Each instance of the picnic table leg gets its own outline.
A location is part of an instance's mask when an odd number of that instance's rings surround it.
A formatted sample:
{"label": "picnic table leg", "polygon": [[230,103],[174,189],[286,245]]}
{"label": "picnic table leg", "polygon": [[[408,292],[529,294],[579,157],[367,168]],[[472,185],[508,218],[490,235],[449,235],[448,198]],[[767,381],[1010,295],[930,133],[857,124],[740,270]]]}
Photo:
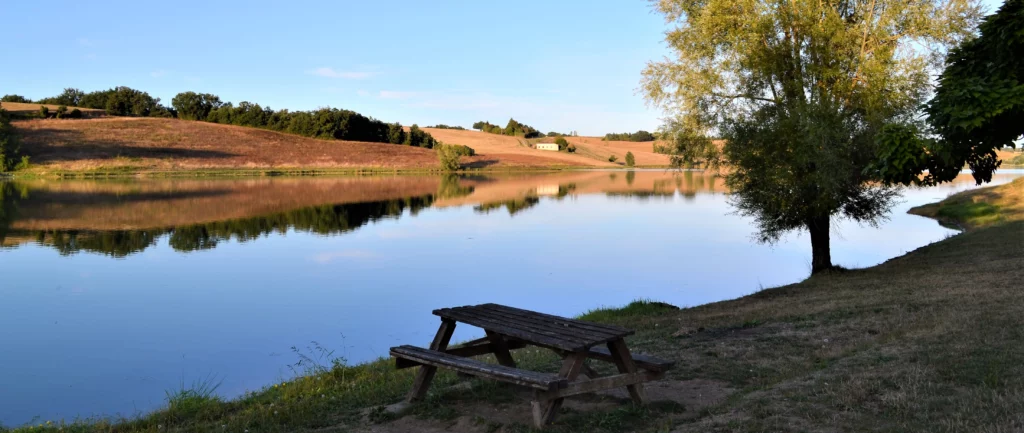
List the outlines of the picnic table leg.
{"label": "picnic table leg", "polygon": [[486,334],[492,346],[495,348],[494,353],[500,365],[515,368],[516,364],[512,357],[506,340],[502,335],[491,331],[486,331]]}
{"label": "picnic table leg", "polygon": [[[541,428],[545,425],[552,422],[563,404],[565,398],[556,398],[546,402],[540,400],[539,394],[535,394],[535,398],[532,403],[533,416],[536,427]],[[586,351],[572,352],[563,360],[563,364],[558,374],[561,377],[566,379],[571,382],[577,378],[583,368],[587,355]]]}
{"label": "picnic table leg", "polygon": [[[632,357],[623,339],[619,339],[608,343],[607,345],[613,359],[620,373],[635,373],[637,368]],[[635,404],[644,404],[646,399],[645,391],[642,384],[638,383],[639,384],[627,385],[627,388],[632,399]]]}
{"label": "picnic table leg", "polygon": [[[413,384],[413,386],[406,399],[409,403],[421,400],[426,396],[433,378],[437,370],[436,366],[421,365]],[[430,350],[440,351],[444,351],[447,347],[453,334],[456,324],[454,320],[442,319],[442,322],[430,346]]]}

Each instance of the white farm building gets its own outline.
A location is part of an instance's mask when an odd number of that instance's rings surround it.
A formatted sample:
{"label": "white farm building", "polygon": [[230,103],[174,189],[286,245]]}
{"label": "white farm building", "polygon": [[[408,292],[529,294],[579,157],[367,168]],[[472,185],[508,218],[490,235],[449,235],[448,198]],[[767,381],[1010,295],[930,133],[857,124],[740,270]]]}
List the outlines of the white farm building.
{"label": "white farm building", "polygon": [[558,151],[559,149],[557,144],[555,143],[537,143],[536,145],[536,149],[541,150],[554,151]]}

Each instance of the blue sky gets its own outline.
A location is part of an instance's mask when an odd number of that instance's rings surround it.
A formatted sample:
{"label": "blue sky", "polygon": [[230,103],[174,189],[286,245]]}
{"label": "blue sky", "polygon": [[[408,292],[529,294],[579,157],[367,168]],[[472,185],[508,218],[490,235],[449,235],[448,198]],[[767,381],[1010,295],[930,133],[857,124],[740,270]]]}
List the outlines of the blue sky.
{"label": "blue sky", "polygon": [[468,126],[478,119],[503,124],[511,117],[540,129],[596,134],[657,128],[660,112],[647,108],[636,91],[644,64],[667,53],[662,40],[665,23],[644,0],[588,1],[529,1],[511,3],[483,1],[369,1],[279,2],[253,1],[231,5],[226,2],[138,2],[29,1],[5,3],[5,58],[25,67],[0,67],[0,93],[18,93],[34,99],[53,95],[68,86],[89,91],[124,85],[144,90],[168,103],[176,93],[187,90],[213,93],[232,103],[247,100],[276,108],[312,109],[323,105],[350,109],[385,120],[424,125],[442,123]]}
{"label": "blue sky", "polygon": [[[246,100],[277,109],[299,110],[327,106],[351,109],[387,121],[426,125],[441,123],[466,126],[479,119],[504,124],[510,116],[539,129],[592,135],[657,128],[661,112],[647,108],[636,91],[644,64],[668,53],[662,40],[666,25],[645,0],[471,1],[300,1],[196,2],[80,1],[17,1],[4,4],[5,60],[22,66],[0,68],[0,93],[18,93],[35,99],[56,94],[66,86],[90,91],[124,85],[147,91],[168,104],[176,93],[188,90],[213,93],[235,103]],[[991,12],[1001,1],[983,0]]]}

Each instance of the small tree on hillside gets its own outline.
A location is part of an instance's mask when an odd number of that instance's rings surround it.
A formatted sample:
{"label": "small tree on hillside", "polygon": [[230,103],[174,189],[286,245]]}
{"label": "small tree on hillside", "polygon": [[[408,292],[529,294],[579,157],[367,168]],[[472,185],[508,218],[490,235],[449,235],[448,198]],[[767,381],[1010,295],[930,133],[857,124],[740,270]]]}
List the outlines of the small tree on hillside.
{"label": "small tree on hillside", "polygon": [[49,114],[49,110],[48,107],[44,106],[40,106],[39,113],[42,118],[48,118]]}
{"label": "small tree on hillside", "polygon": [[626,152],[628,153],[625,156],[625,163],[627,167],[633,167],[635,164],[635,159],[634,155],[630,152]]}
{"label": "small tree on hillside", "polygon": [[442,170],[448,172],[452,172],[457,171],[461,168],[460,157],[463,152],[455,146],[442,144],[435,147],[437,152]]}
{"label": "small tree on hillside", "polygon": [[558,146],[558,150],[561,151],[567,150],[567,149],[569,145],[568,141],[563,137],[559,137],[555,140],[555,144],[559,145]]}

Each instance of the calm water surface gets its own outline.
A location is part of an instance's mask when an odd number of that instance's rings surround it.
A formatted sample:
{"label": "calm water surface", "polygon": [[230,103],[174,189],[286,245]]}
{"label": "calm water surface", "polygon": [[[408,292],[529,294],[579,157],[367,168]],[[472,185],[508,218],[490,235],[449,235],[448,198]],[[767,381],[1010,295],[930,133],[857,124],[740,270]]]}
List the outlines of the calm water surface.
{"label": "calm water surface", "polygon": [[[751,221],[731,213],[721,180],[698,172],[677,173],[658,171],[581,172],[461,178],[399,176],[395,177],[231,180],[39,181],[0,184],[0,387],[0,422],[8,426],[48,419],[137,414],[162,406],[166,390],[210,377],[222,382],[219,392],[228,398],[290,376],[298,357],[292,350],[319,344],[354,363],[385,356],[392,344],[428,344],[437,326],[431,309],[492,301],[562,315],[576,315],[598,306],[617,306],[642,297],[688,306],[740,297],[762,288],[800,281],[809,273],[810,245],[804,235],[793,235],[774,247],[752,243]],[[833,261],[847,267],[868,267],[955,233],[930,220],[906,214],[907,209],[974,186],[967,176],[962,182],[931,189],[909,189],[880,230],[844,222],[833,233]],[[1005,183],[1024,172],[1006,170],[993,183]],[[465,326],[456,333],[455,340],[479,336]]]}

